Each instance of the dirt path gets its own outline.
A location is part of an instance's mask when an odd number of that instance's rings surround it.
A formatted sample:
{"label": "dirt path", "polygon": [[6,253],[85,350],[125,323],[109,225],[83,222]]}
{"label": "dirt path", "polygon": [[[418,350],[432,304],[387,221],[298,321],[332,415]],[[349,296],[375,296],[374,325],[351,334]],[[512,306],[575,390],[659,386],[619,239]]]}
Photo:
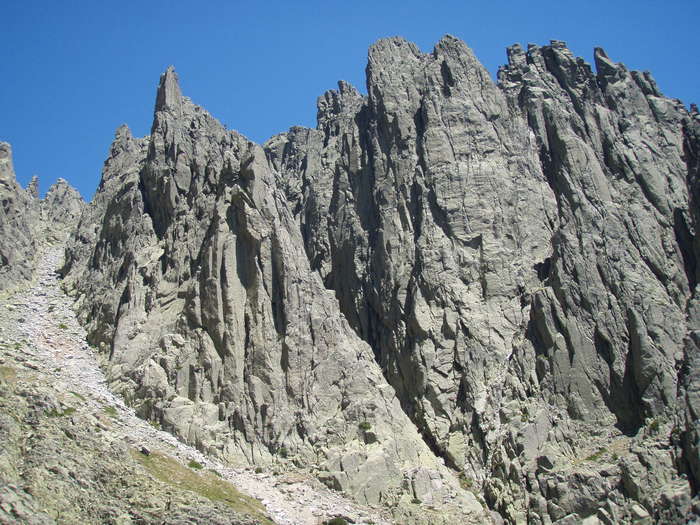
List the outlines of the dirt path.
{"label": "dirt path", "polygon": [[62,391],[78,393],[96,413],[104,414],[106,409],[113,414],[104,430],[134,446],[157,450],[177,458],[185,465],[192,460],[219,473],[244,493],[261,500],[274,521],[281,525],[317,525],[333,517],[342,516],[350,522],[384,524],[390,523],[374,510],[357,505],[328,489],[311,477],[302,473],[289,473],[278,475],[263,472],[257,473],[252,469],[235,469],[227,467],[137,417],[132,409],[126,406],[121,398],[112,393],[99,366],[96,351],[85,342],[86,333],[79,324],[72,309],[72,300],[61,291],[59,278],[54,274],[62,259],[63,246],[52,246],[40,257],[36,277],[33,283],[28,287],[0,297],[0,343],[4,343],[2,352],[11,352],[15,360],[51,376]]}

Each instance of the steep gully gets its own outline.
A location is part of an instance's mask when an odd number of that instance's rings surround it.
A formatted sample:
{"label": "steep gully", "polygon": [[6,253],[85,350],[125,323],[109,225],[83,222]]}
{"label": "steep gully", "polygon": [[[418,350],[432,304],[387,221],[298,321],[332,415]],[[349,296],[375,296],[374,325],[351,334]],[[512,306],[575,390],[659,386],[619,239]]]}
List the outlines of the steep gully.
{"label": "steep gully", "polygon": [[476,520],[479,509],[422,443],[422,439],[508,522],[551,523],[572,520],[681,522],[692,511],[698,467],[697,297],[697,111],[662,96],[650,75],[627,70],[596,49],[596,71],[555,40],[548,46],[512,47],[496,86],[465,44],[447,35],[429,55],[402,39],[384,39],[370,48],[367,97],[345,83],[319,99],[318,129],[293,128],[258,147],[220,124],[181,95],[172,69],[161,77],[151,137],[135,140],[125,128],[118,131],[98,193],[69,246],[65,275],[91,342],[109,351],[109,379],[118,390],[131,392],[139,414],[162,423],[200,448],[262,464],[273,462],[277,449],[293,450],[299,462],[318,466],[324,481],[361,499],[411,509],[412,499],[444,505],[459,497]]}
{"label": "steep gully", "polygon": [[81,413],[94,413],[100,440],[123,442],[134,451],[145,450],[170,456],[185,466],[194,462],[209,470],[217,472],[220,477],[230,482],[240,491],[260,500],[274,522],[283,525],[315,525],[340,516],[358,523],[389,523],[375,510],[354,504],[311,478],[301,475],[273,473],[274,467],[255,473],[252,468],[232,468],[184,443],[169,433],[158,429],[139,417],[109,387],[99,362],[105,358],[86,343],[86,333],[75,317],[72,300],[62,290],[57,271],[61,267],[65,246],[63,241],[41,247],[36,259],[37,265],[33,278],[30,282],[0,296],[0,365],[9,369],[16,368],[39,376],[34,381],[49,381],[55,391],[74,394]]}

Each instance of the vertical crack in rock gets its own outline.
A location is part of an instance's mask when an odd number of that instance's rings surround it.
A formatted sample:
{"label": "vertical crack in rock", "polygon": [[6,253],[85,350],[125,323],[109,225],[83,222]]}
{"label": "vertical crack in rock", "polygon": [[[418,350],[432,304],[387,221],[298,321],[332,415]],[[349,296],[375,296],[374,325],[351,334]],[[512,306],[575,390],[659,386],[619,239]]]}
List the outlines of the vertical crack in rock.
{"label": "vertical crack in rock", "polygon": [[510,47],[496,84],[464,43],[448,34],[427,55],[401,37],[379,40],[368,52],[366,97],[345,82],[318,98],[317,129],[294,127],[259,146],[222,125],[181,94],[173,68],[160,77],[151,136],[136,140],[125,127],[117,131],[94,201],[85,209],[69,245],[64,274],[91,342],[103,347],[112,384],[141,413],[196,446],[232,462],[267,464],[286,458],[361,501],[389,505],[400,523],[483,522],[491,516],[508,523],[637,522],[681,523],[697,510],[700,316],[695,290],[698,279],[698,112],[663,96],[649,73],[631,72],[596,48],[594,69],[557,40],[546,46]]}
{"label": "vertical crack in rock", "polygon": [[[329,122],[328,137],[337,132],[337,146],[349,157],[345,168],[316,160],[312,168],[323,166],[329,176],[284,181],[262,148],[224,126],[180,93],[174,69],[168,69],[159,82],[151,136],[138,140],[122,129],[118,130],[96,196],[84,214],[68,249],[64,285],[76,295],[78,313],[85,323],[89,340],[109,352],[107,367],[113,386],[138,412],[206,452],[234,463],[297,465],[314,471],[325,483],[365,503],[391,506],[397,520],[417,523],[484,522],[485,511],[472,493],[461,488],[455,474],[430,450],[402,410],[392,388],[386,382],[369,346],[356,335],[322,280],[337,278],[327,260],[332,250],[353,256],[343,263],[366,272],[367,258],[328,241],[326,229],[304,229],[293,213],[302,214],[310,225],[326,218],[340,229],[347,218],[354,228],[353,194],[373,191],[349,176],[367,163],[359,130],[353,137],[341,137],[335,123]],[[321,141],[321,134],[297,129],[277,141],[278,155],[309,169],[295,154],[295,134]],[[341,82],[339,97],[326,100],[329,110],[358,109],[364,101],[354,88]],[[354,320],[372,331],[375,318],[362,311]],[[310,199],[303,209],[286,195],[295,192]],[[344,300],[358,305],[366,300],[349,291]],[[326,184],[316,203],[309,188]],[[434,507],[418,513],[414,498]],[[363,209],[364,221],[372,221],[372,209]],[[354,112],[345,125],[354,125]],[[332,219],[326,210],[335,207]]]}
{"label": "vertical crack in rock", "polygon": [[[320,100],[317,130],[293,130],[269,140],[265,148],[303,230],[314,234],[306,239],[306,252],[357,333],[372,346],[386,378],[431,449],[483,490],[488,504],[510,522],[560,519],[568,515],[625,516],[637,501],[657,519],[681,516],[690,508],[689,495],[670,496],[684,485],[681,466],[645,479],[636,491],[653,495],[612,502],[599,487],[629,482],[631,468],[609,444],[629,450],[642,446],[633,463],[674,465],[674,457],[689,446],[652,448],[677,429],[684,402],[677,371],[688,358],[686,306],[695,289],[695,224],[689,170],[693,157],[687,129],[699,120],[678,102],[663,97],[649,73],[630,72],[596,48],[596,72],[557,40],[548,46],[511,47],[497,87],[463,43],[447,35],[429,55],[399,38],[380,41],[369,50],[366,99],[329,106],[327,100],[343,100],[343,89],[326,93]],[[601,449],[615,474],[603,484],[599,469],[582,485],[560,485],[558,496],[542,488],[562,470],[576,476]],[[358,136],[366,138],[352,154],[342,146]],[[371,191],[362,195],[342,183],[346,178]],[[369,201],[375,219],[368,223],[359,212]],[[294,157],[286,154],[280,143],[293,144]],[[299,180],[305,181],[303,194],[292,189]],[[366,159],[360,168],[352,163],[351,157]],[[540,468],[544,457],[553,465],[545,471]]]}

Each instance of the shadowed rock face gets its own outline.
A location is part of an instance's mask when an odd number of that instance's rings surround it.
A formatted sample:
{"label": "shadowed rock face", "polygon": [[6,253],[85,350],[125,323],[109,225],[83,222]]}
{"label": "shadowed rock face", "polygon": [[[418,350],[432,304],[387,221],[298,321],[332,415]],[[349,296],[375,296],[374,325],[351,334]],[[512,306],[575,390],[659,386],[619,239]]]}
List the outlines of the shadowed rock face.
{"label": "shadowed rock face", "polygon": [[[224,127],[210,115],[181,96],[174,71],[170,68],[160,79],[151,137],[135,140],[126,127],[118,129],[97,194],[83,216],[67,252],[66,281],[79,295],[78,310],[85,321],[91,342],[104,348],[114,386],[144,414],[200,448],[236,463],[266,464],[280,457],[292,458],[302,466],[317,465],[325,482],[369,503],[401,504],[396,517],[418,522],[484,521],[483,510],[472,494],[461,489],[454,475],[432,453],[401,408],[392,388],[387,384],[369,346],[357,336],[339,312],[333,292],[327,291],[307,260],[303,240],[283,192],[279,190],[262,148]],[[435,505],[441,515],[410,516],[413,498]]]}
{"label": "shadowed rock face", "polygon": [[17,183],[12,161],[12,150],[10,144],[0,141],[0,290],[6,290],[21,285],[32,278],[35,266],[35,258],[42,243],[64,239],[70,230],[74,229],[83,208],[84,202],[78,192],[61,178],[49,189],[45,198],[41,200],[38,193],[38,178],[35,176],[26,190]]}
{"label": "shadowed rock face", "polygon": [[398,504],[397,519],[430,522],[438,516],[420,516],[409,500],[433,503],[442,519],[476,519],[484,519],[471,494],[460,491],[442,461],[509,523],[550,523],[569,520],[682,522],[692,510],[699,470],[697,418],[699,414],[697,264],[699,118],[697,112],[662,96],[649,73],[630,72],[596,49],[596,73],[558,41],[544,47],[510,48],[496,85],[465,44],[448,35],[427,55],[401,38],[381,40],[369,50],[366,97],[344,82],[318,99],[318,129],[294,128],[269,140],[263,148],[228,130],[181,94],[172,68],[161,77],[151,136],[136,140],[125,127],[118,130],[94,201],[85,211],[67,253],[66,275],[93,343],[103,347],[114,384],[145,414],[202,448],[238,462],[266,463],[283,449],[301,465],[317,465],[324,480],[364,501]]}
{"label": "shadowed rock face", "polygon": [[[659,455],[645,449],[644,425],[663,426],[662,434],[686,432],[686,444],[697,443],[693,412],[683,416],[685,393],[679,378],[692,385],[694,345],[691,303],[697,279],[696,190],[698,117],[679,102],[662,97],[649,73],[630,72],[596,49],[597,75],[559,41],[544,47],[510,48],[496,86],[463,42],[446,36],[429,55],[402,39],[381,40],[370,49],[365,98],[345,84],[319,98],[318,130],[295,128],[270,140],[265,147],[297,216],[309,261],[335,293],[342,311],[355,330],[370,345],[403,406],[434,451],[482,485],[488,502],[510,521],[557,519],[575,513],[584,518],[606,503],[606,493],[580,487],[570,488],[538,466],[538,458],[546,457],[554,471],[578,472],[567,467],[626,435],[644,451],[633,462],[665,463],[667,472],[640,488],[647,510],[657,513],[666,483],[687,487],[672,465],[679,450],[668,446]],[[587,485],[613,486],[624,476],[616,471],[612,483],[591,472]],[[697,476],[697,444],[685,451]],[[550,483],[563,485],[558,494],[545,487]],[[680,505],[679,516],[688,508],[688,497]],[[579,501],[566,501],[573,488]],[[560,507],[548,509],[545,497]]]}
{"label": "shadowed rock face", "polygon": [[0,146],[0,289],[7,289],[19,281],[31,278],[31,265],[29,265],[27,256],[34,252],[34,244],[27,220],[27,216],[31,207],[32,197],[20,187],[16,180],[12,162],[12,152],[10,144],[2,142]]}

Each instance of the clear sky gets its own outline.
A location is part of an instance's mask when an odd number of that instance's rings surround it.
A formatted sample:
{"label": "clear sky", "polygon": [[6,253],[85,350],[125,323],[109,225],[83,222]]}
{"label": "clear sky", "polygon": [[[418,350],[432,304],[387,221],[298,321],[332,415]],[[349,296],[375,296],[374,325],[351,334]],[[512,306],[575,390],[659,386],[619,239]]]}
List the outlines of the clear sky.
{"label": "clear sky", "polygon": [[170,63],[176,67],[184,93],[227,125],[259,143],[293,125],[315,126],[316,98],[343,78],[364,91],[367,47],[381,37],[400,35],[416,43],[424,51],[428,52],[446,32],[463,39],[493,74],[505,60],[505,47],[516,42],[546,44],[551,39],[565,40],[574,53],[592,62],[593,46],[603,46],[611,58],[633,69],[651,70],[664,94],[689,102],[699,101],[700,61],[697,56],[699,0],[511,1],[496,0],[431,2],[408,0],[297,1],[173,0],[66,1],[4,0],[0,9],[0,139],[12,143],[17,177],[24,186],[34,173],[40,176],[42,193],[59,177],[67,178],[88,199],[93,196],[115,128],[126,122],[138,137],[149,133],[158,77]]}

